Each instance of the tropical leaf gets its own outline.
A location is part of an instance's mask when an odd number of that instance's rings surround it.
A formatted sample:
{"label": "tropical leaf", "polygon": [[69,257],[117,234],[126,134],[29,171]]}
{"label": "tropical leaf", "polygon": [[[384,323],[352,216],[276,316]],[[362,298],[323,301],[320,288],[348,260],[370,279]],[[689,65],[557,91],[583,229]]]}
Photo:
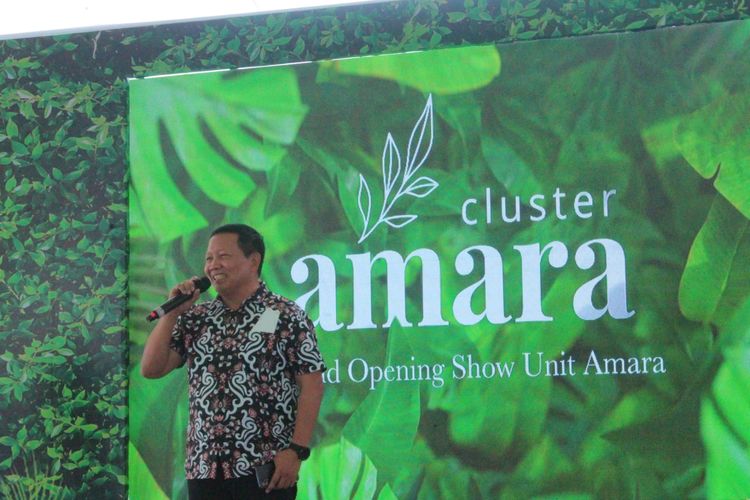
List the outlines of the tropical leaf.
{"label": "tropical leaf", "polygon": [[424,92],[433,92],[437,94],[452,94],[470,91],[484,87],[500,74],[501,63],[499,53],[494,46],[476,46],[405,54],[380,56],[376,58],[356,58],[340,60],[332,63],[337,71],[346,74],[381,78],[395,81],[401,84],[413,87]]}
{"label": "tropical leaf", "polygon": [[712,322],[720,325],[731,316],[731,312],[739,306],[750,293],[750,230],[750,222],[719,194],[718,194],[703,226],[697,235],[690,250],[680,284],[679,293],[679,301],[681,312],[689,319],[708,323]]}
{"label": "tropical leaf", "polygon": [[[344,436],[366,453],[386,481],[391,480],[397,475],[400,465],[407,460],[415,437],[420,419],[420,406],[419,383],[415,381],[400,383],[380,384],[370,392],[363,402],[350,417],[342,432]],[[394,326],[389,330],[387,352],[383,366],[409,363],[412,358],[412,350],[408,342],[406,331],[400,327]],[[389,446],[383,446],[383,436],[388,436]]]}
{"label": "tropical leaf", "polygon": [[[172,439],[175,433],[183,433],[183,429],[177,428],[175,421],[178,403],[183,396],[187,383],[183,370],[177,370],[168,376],[157,380],[147,380],[135,374],[131,377],[130,394],[130,404],[143,410],[131,416],[129,424],[131,446],[138,451],[138,458],[163,491],[170,492],[175,478],[172,458],[174,454]],[[153,440],[154,435],[162,436],[160,440]],[[181,449],[178,455],[183,455]]]}
{"label": "tropical leaf", "polygon": [[[203,195],[214,203],[229,207],[237,207],[255,188],[255,182],[246,170],[269,170],[284,156],[283,146],[293,141],[307,110],[300,100],[295,73],[290,70],[278,68],[271,71],[247,71],[230,74],[218,72],[196,75],[190,79],[172,78],[131,81],[131,119],[135,125],[131,129],[131,180],[143,212],[147,217],[146,226],[161,241],[167,241],[205,226],[206,220],[195,206],[199,200],[184,187],[177,165],[184,169]],[[164,217],[153,216],[161,212],[176,216]],[[174,148],[175,158],[170,157],[170,148]],[[261,142],[253,134],[261,136]]]}
{"label": "tropical leaf", "polygon": [[354,234],[359,233],[364,223],[363,217],[372,209],[367,205],[372,203],[372,194],[366,180],[362,181],[361,174],[352,168],[344,165],[341,170],[336,176],[335,181],[336,192],[342,208],[345,219]]}
{"label": "tropical leaf", "polygon": [[713,382],[710,394],[703,398],[701,406],[701,433],[706,449],[706,489],[709,498],[745,498],[750,496],[750,400],[748,396],[750,390],[750,302],[746,302],[722,333],[722,344],[723,362]]}
{"label": "tropical leaf", "polygon": [[481,137],[481,150],[487,164],[495,179],[503,185],[510,192],[521,196],[527,200],[533,195],[541,191],[541,186],[534,173],[523,158],[502,138],[484,133]]}
{"label": "tropical leaf", "polygon": [[508,489],[507,494],[534,494],[539,486],[545,483],[554,483],[556,478],[563,477],[574,471],[574,464],[561,448],[554,437],[545,434],[538,441],[524,456],[513,475],[511,482],[525,486],[521,491],[512,487]]}
{"label": "tropical leaf", "polygon": [[298,484],[298,492],[302,498],[313,500],[334,500],[346,498],[369,499],[374,498],[377,487],[378,474],[377,470],[367,455],[345,438],[343,436],[337,443],[315,448],[311,457],[302,467]]}
{"label": "tropical leaf", "polygon": [[128,446],[128,453],[129,497],[147,500],[167,500],[169,498],[154,479],[148,467],[142,458],[136,447],[130,442]]}
{"label": "tropical leaf", "polygon": [[750,92],[746,92],[722,97],[685,117],[678,128],[675,138],[682,155],[699,174],[706,179],[713,179],[714,186],[729,202],[747,218],[750,218],[750,169],[746,168],[750,160],[750,128],[747,123],[750,112]]}
{"label": "tropical leaf", "polygon": [[[466,448],[479,450],[496,459],[502,456],[512,443],[532,444],[542,431],[552,392],[551,378],[543,376],[530,376],[524,373],[524,353],[528,353],[530,359],[535,360],[538,353],[551,353],[555,357],[568,349],[583,331],[584,322],[574,314],[571,308],[560,306],[570,302],[570,290],[575,280],[573,273],[563,273],[554,283],[542,302],[543,310],[561,310],[565,312],[553,322],[530,325],[514,323],[504,326],[502,337],[478,354],[474,362],[481,366],[486,362],[513,365],[512,374],[501,376],[498,369],[491,379],[474,380],[464,377],[453,399],[447,398],[440,405],[450,413],[450,429],[452,439]],[[479,404],[483,401],[495,403],[491,404]],[[533,364],[531,371],[535,373],[536,369]],[[514,404],[502,404],[512,400]],[[482,342],[476,338],[475,343]]]}
{"label": "tropical leaf", "polygon": [[264,211],[264,215],[268,217],[280,211],[290,203],[293,197],[293,194],[297,187],[300,179],[302,167],[297,159],[287,155],[278,163],[272,167],[268,173],[268,180],[270,193]]}

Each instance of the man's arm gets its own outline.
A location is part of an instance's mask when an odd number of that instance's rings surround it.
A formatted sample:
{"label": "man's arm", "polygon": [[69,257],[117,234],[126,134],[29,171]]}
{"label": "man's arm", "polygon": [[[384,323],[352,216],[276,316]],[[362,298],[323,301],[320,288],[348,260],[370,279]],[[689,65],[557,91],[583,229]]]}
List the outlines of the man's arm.
{"label": "man's arm", "polygon": [[292,442],[309,448],[309,446],[318,415],[322,400],[324,388],[322,376],[322,372],[313,372],[315,373],[302,374],[296,376],[296,381],[300,388],[300,395],[298,401],[298,405],[295,429],[292,438]]}
{"label": "man's arm", "polygon": [[[324,388],[321,371],[312,373],[296,375],[296,381],[300,388],[295,426],[291,442],[307,447],[309,446],[321,404]],[[274,459],[276,470],[266,490],[268,493],[273,489],[290,487],[296,483],[301,463],[295,452],[289,449],[278,451]]]}
{"label": "man's arm", "polygon": [[179,316],[195,303],[200,293],[195,287],[195,284],[191,278],[177,285],[170,291],[170,298],[180,294],[192,294],[193,298],[160,318],[147,340],[141,362],[141,374],[147,378],[160,378],[167,374],[180,365],[182,360],[179,354],[170,348],[171,334]]}
{"label": "man's arm", "polygon": [[145,345],[143,355],[141,362],[141,374],[147,378],[160,378],[167,374],[180,365],[182,360],[178,353],[171,349],[169,345],[171,338],[171,333],[176,323],[176,317],[171,314],[167,314],[159,320],[149,336]]}

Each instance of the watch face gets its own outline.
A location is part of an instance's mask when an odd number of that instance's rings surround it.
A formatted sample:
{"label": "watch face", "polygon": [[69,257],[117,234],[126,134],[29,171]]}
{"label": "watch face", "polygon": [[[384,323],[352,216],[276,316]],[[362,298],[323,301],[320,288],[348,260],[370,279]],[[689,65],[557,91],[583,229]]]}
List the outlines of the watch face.
{"label": "watch face", "polygon": [[310,448],[301,446],[291,442],[290,447],[297,454],[298,458],[302,461],[306,460],[310,455]]}

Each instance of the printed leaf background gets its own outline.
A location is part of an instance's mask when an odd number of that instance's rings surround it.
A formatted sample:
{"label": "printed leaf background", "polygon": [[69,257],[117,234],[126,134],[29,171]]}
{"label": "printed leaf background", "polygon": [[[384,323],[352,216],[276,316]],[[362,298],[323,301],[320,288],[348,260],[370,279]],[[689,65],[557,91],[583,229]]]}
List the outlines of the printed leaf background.
{"label": "printed leaf background", "polygon": [[[320,344],[329,367],[340,361],[342,382],[327,385],[311,462],[304,466],[300,486],[303,498],[560,498],[631,498],[744,497],[750,495],[748,412],[748,299],[750,294],[748,93],[750,88],[750,24],[738,23],[707,34],[704,29],[671,30],[467,48],[264,69],[131,81],[131,387],[131,472],[153,487],[153,498],[186,496],[182,468],[186,404],[184,372],[156,381],[141,380],[137,366],[149,327],[142,318],[176,281],[200,272],[209,229],[228,220],[248,222],[265,234],[269,252],[264,277],[275,291],[296,298],[314,288],[315,272],[304,285],[294,285],[289,272],[295,260],[314,253],[331,257],[337,271],[337,322],[352,322],[352,264],[346,255],[395,250],[404,256],[421,247],[440,255],[442,313],[449,320],[453,299],[482,276],[481,267],[458,273],[453,261],[463,249],[476,245],[492,246],[503,258],[504,312],[516,319],[522,311],[521,262],[515,246],[563,241],[571,257],[563,268],[542,265],[542,309],[554,321],[498,324],[482,319],[470,326],[419,327],[394,324],[390,328],[318,330]],[[405,162],[410,135],[431,100],[434,143],[419,173],[437,184],[427,196],[399,199],[397,213],[419,215],[402,228],[381,224],[361,245],[363,181],[373,212],[383,204],[384,149],[396,148]],[[610,237],[626,250],[629,318],[584,321],[573,313],[573,295],[582,284],[603,272],[601,252],[591,270],[577,269],[572,255],[583,242]],[[662,357],[668,370],[664,374],[534,377],[522,374],[523,353],[543,353],[548,360],[574,356],[580,373],[591,351],[607,357]],[[429,381],[369,385],[345,380],[346,363],[358,357],[373,365],[407,363],[413,357],[423,364],[446,363],[443,386]],[[481,363],[517,362],[510,377],[452,379],[451,358],[457,353]],[[418,267],[410,264],[405,275],[408,319],[416,326],[423,291]],[[384,267],[373,266],[373,319],[379,326],[387,321]],[[500,197],[524,199],[522,222],[505,223],[500,218]],[[582,190],[596,198],[590,219],[575,217],[571,199]],[[530,222],[529,196],[544,193],[549,213],[543,221]],[[550,200],[556,189],[566,193],[566,219],[555,218]],[[476,226],[461,223],[461,204],[476,198]],[[484,222],[485,189],[493,194],[493,222]],[[602,214],[601,193],[616,189],[607,218]],[[471,303],[475,312],[483,308],[480,292]],[[310,301],[309,314],[319,316],[317,300]],[[593,298],[601,306],[605,299],[600,286]]]}

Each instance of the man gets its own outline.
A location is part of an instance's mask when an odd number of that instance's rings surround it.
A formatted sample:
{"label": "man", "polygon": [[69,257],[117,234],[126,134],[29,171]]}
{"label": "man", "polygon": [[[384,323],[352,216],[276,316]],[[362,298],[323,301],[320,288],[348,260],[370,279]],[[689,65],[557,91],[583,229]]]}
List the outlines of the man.
{"label": "man", "polygon": [[[158,378],[187,363],[189,383],[189,419],[186,448],[186,472],[190,499],[295,498],[300,462],[309,456],[309,445],[323,394],[322,372],[325,368],[311,321],[295,303],[271,292],[260,278],[265,252],[264,240],[257,231],[247,225],[231,224],[214,229],[208,242],[204,271],[218,293],[218,299],[195,305],[200,293],[191,279],[173,287],[169,295],[190,294],[192,299],[160,318],[146,342],[140,370],[145,377]],[[259,486],[261,476],[271,468],[271,462],[275,467],[266,487]]]}

